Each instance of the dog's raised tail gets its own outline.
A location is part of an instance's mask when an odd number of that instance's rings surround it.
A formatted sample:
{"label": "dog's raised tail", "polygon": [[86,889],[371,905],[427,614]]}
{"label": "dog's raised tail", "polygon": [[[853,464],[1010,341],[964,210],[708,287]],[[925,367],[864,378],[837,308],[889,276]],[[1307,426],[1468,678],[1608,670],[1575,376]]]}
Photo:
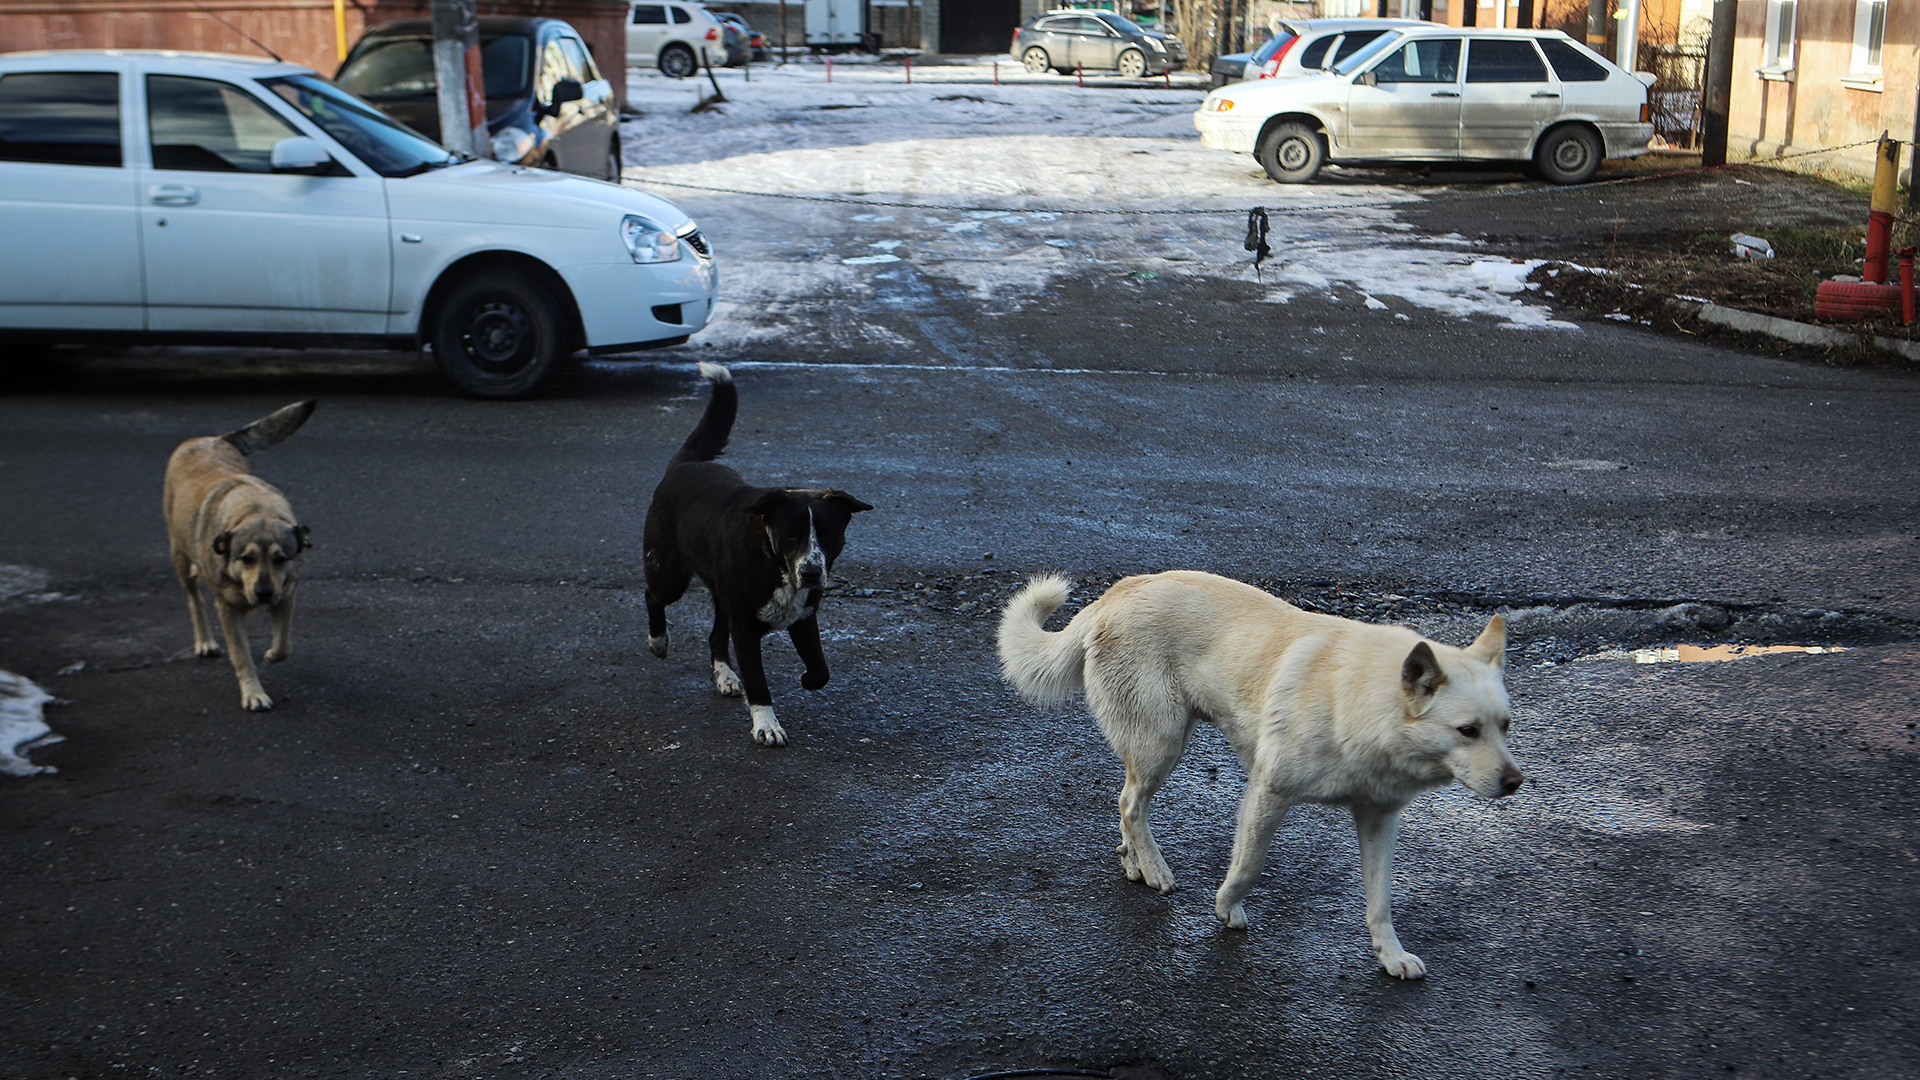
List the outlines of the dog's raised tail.
{"label": "dog's raised tail", "polygon": [[1082,685],[1086,650],[1084,621],[1077,618],[1059,633],[1044,630],[1045,619],[1066,602],[1072,583],[1055,574],[1035,577],[1005,606],[999,627],[998,647],[1003,676],[1028,700],[1039,705],[1061,705]]}
{"label": "dog's raised tail", "polygon": [[723,365],[702,361],[698,365],[701,376],[713,384],[711,398],[701,419],[673,458],[673,463],[711,461],[718,457],[726,447],[737,412],[738,396],[730,371]]}
{"label": "dog's raised tail", "polygon": [[246,456],[272,448],[285,440],[298,430],[312,414],[318,403],[314,400],[307,400],[284,407],[233,432],[221,437]]}

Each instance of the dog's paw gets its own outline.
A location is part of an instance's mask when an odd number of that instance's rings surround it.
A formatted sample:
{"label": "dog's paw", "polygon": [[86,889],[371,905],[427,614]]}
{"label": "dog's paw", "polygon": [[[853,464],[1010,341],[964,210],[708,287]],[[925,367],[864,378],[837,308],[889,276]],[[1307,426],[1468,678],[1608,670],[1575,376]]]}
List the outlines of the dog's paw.
{"label": "dog's paw", "polygon": [[271,710],[273,706],[273,699],[263,690],[243,692],[243,707],[248,711],[258,712]]}
{"label": "dog's paw", "polygon": [[830,674],[827,670],[822,669],[817,672],[809,670],[802,674],[801,683],[804,690],[815,691],[821,689],[829,682]]}
{"label": "dog's paw", "polygon": [[222,648],[216,643],[210,641],[206,642],[197,642],[194,647],[193,652],[195,656],[205,658],[218,657],[222,655]]}
{"label": "dog's paw", "polygon": [[734,670],[727,664],[715,660],[713,667],[713,681],[716,691],[723,696],[732,697],[741,697],[744,693],[743,686]]}
{"label": "dog's paw", "polygon": [[1401,950],[1378,953],[1379,962],[1387,974],[1403,980],[1415,980],[1424,978],[1426,971],[1423,961],[1416,955]]}
{"label": "dog's paw", "polygon": [[270,663],[278,663],[283,662],[290,658],[291,652],[290,647],[285,649],[269,648],[264,654],[264,659]]}
{"label": "dog's paw", "polygon": [[752,719],[752,737],[757,744],[767,746],[785,746],[787,741],[786,733],[777,721],[772,706],[749,706]]}
{"label": "dog's paw", "polygon": [[1228,929],[1244,931],[1248,926],[1243,904],[1237,901],[1229,904],[1216,899],[1216,916]]}
{"label": "dog's paw", "polygon": [[648,651],[657,658],[664,659],[668,657],[668,636],[648,637]]}

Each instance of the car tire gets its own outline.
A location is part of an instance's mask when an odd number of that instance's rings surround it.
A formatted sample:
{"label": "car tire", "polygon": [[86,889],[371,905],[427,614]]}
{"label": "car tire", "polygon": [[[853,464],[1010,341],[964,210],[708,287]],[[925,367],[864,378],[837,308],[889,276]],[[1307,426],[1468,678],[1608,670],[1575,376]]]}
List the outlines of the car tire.
{"label": "car tire", "polygon": [[510,399],[528,397],[543,388],[569,354],[567,329],[560,304],[548,289],[525,273],[505,268],[480,271],[456,283],[436,306],[429,339],[438,368],[459,390],[475,398]]}
{"label": "car tire", "polygon": [[1140,78],[1145,75],[1146,65],[1143,54],[1138,49],[1129,49],[1121,53],[1117,61],[1116,69],[1121,76],[1128,78]]}
{"label": "car tire", "polygon": [[1022,62],[1028,72],[1034,74],[1040,74],[1046,71],[1051,65],[1050,57],[1043,48],[1037,46],[1026,49],[1022,56]]}
{"label": "car tire", "polygon": [[658,68],[663,75],[672,78],[688,78],[698,73],[698,63],[693,50],[683,44],[675,43],[662,50],[658,60]]}
{"label": "car tire", "polygon": [[1563,185],[1583,184],[1591,180],[1599,169],[1604,153],[1600,140],[1596,134],[1586,127],[1575,124],[1552,129],[1543,136],[1536,149],[1534,164],[1541,178],[1551,183]]}
{"label": "car tire", "polygon": [[1325,163],[1326,149],[1319,132],[1304,124],[1290,122],[1277,125],[1263,134],[1256,148],[1256,158],[1270,178],[1285,185],[1311,182]]}

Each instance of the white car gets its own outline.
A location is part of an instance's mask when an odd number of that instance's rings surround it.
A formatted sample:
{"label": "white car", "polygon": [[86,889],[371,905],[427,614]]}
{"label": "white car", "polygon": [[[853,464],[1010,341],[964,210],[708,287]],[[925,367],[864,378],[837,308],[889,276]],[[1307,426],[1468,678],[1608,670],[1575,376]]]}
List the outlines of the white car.
{"label": "white car", "polygon": [[0,251],[0,342],[339,344],[410,349],[426,344],[446,377],[470,395],[504,398],[533,394],[572,353],[625,351],[682,343],[709,320],[716,289],[714,261],[694,221],[667,200],[582,176],[457,157],[301,66],[222,54],[107,51],[16,53],[0,56]]}
{"label": "white car", "polygon": [[1327,161],[1346,164],[1387,161],[1511,160],[1526,162],[1543,178],[1562,185],[1589,181],[1604,159],[1645,155],[1653,132],[1648,93],[1651,74],[1629,74],[1558,31],[1478,29],[1427,25],[1395,29],[1320,74],[1233,84],[1212,90],[1193,117],[1205,146],[1254,155],[1271,178],[1282,183],[1310,182]]}
{"label": "white car", "polygon": [[635,0],[630,4],[626,29],[627,64],[632,67],[655,68],[668,77],[682,78],[694,75],[704,66],[726,66],[725,30],[717,19],[701,5],[672,0]]}

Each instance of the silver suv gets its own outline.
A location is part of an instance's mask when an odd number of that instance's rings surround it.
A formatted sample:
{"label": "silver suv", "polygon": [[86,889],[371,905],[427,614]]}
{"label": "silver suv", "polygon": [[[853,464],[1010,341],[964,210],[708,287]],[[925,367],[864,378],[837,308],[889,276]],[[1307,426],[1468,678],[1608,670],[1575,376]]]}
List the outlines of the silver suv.
{"label": "silver suv", "polygon": [[1121,15],[1103,11],[1056,10],[1039,15],[1014,32],[1010,53],[1035,75],[1050,69],[1068,75],[1079,69],[1114,70],[1129,78],[1166,73],[1184,66],[1186,55],[1180,39],[1146,30]]}

